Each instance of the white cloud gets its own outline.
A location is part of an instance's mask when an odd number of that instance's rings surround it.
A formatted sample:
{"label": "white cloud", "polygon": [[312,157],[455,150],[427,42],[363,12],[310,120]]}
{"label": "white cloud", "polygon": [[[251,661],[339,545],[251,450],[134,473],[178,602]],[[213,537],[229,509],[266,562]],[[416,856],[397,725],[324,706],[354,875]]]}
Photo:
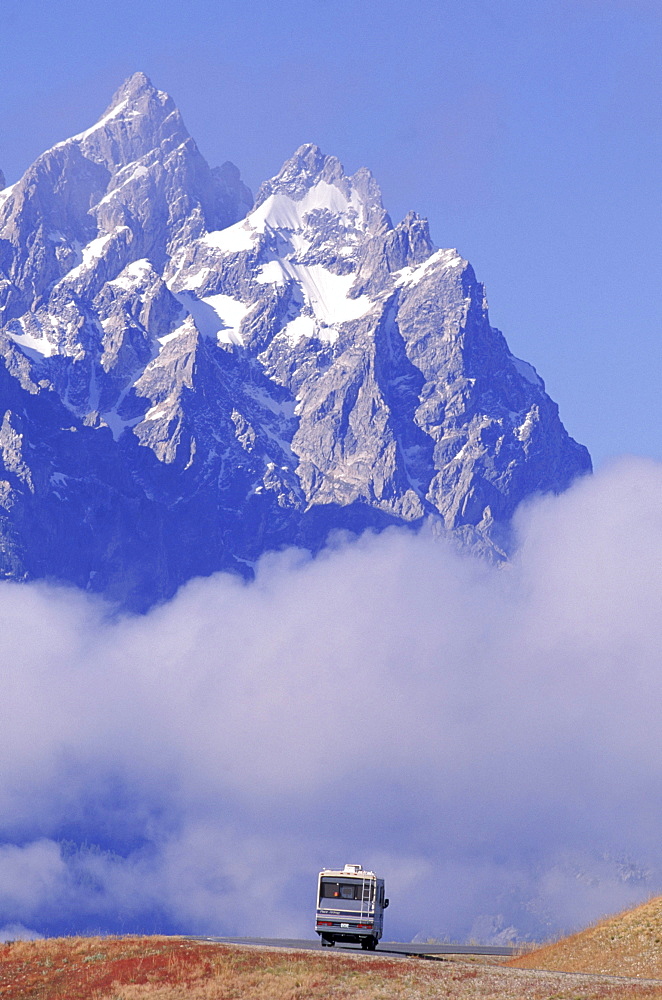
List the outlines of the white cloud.
{"label": "white cloud", "polygon": [[456,553],[427,535],[394,530],[339,544],[314,560],[299,552],[268,556],[250,586],[224,575],[192,582],[172,602],[144,617],[107,621],[102,605],[65,590],[10,584],[0,586],[3,692],[0,722],[0,921],[28,923],[46,932],[93,926],[127,930],[173,928],[223,933],[311,934],[312,895],[318,867],[358,861],[384,872],[392,902],[386,936],[494,934],[541,933],[578,924],[661,889],[661,733],[662,465],[631,458],[581,482],[561,497],[539,499],[518,514],[519,553],[501,570]]}
{"label": "white cloud", "polygon": [[25,927],[21,924],[10,924],[0,927],[0,942],[8,942],[39,939],[43,936],[37,932]]}

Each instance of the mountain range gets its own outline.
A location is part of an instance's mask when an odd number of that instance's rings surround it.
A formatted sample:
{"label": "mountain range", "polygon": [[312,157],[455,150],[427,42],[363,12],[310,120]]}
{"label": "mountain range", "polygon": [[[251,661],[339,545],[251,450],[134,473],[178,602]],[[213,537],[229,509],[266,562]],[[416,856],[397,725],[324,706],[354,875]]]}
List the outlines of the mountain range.
{"label": "mountain range", "polygon": [[512,355],[501,332],[490,325],[484,288],[458,251],[434,247],[427,222],[412,212],[395,226],[383,206],[379,187],[367,168],[347,176],[339,160],[306,143],[252,196],[233,163],[211,169],[192,140],[172,99],[138,72],[123,83],[97,124],[44,152],[15,184],[0,191],[0,577],[16,580],[51,579],[103,594],[121,606],[140,612],[172,596],[184,581],[222,569],[249,577],[262,553],[294,544],[318,552],[333,531],[433,524],[435,530],[495,559],[506,557],[511,517],[521,500],[539,493],[561,491],[592,467],[587,450],[568,435],[536,369]]}

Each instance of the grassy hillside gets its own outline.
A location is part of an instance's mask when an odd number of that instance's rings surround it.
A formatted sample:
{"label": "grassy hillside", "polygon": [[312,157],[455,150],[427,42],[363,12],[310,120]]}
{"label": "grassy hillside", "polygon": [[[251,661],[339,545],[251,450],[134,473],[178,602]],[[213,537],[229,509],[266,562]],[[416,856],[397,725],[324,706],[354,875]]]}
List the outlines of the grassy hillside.
{"label": "grassy hillside", "polygon": [[0,946],[0,999],[5,1000],[435,1000],[442,997],[463,1000],[617,1000],[661,1000],[662,986],[519,970],[464,962],[438,962],[322,952],[291,951],[202,944],[179,938],[151,937],[75,938],[13,943]]}
{"label": "grassy hillside", "polygon": [[507,963],[511,967],[545,969],[602,974],[625,975],[636,977],[662,979],[662,897],[657,897],[644,904],[604,920],[592,927]]}

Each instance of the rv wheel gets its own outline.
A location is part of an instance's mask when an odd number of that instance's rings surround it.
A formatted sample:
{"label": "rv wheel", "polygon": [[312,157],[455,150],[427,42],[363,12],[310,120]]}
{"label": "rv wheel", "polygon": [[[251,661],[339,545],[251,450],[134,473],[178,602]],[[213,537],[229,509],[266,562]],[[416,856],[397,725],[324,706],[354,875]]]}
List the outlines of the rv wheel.
{"label": "rv wheel", "polygon": [[323,936],[321,941],[322,947],[333,947],[335,944],[335,939]]}

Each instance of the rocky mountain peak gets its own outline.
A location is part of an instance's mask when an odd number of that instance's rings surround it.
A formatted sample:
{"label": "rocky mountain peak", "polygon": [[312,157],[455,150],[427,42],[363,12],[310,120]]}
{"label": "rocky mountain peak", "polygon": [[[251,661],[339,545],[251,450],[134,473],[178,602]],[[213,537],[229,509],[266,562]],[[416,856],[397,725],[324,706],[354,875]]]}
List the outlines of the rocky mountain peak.
{"label": "rocky mountain peak", "polygon": [[271,198],[278,196],[286,197],[295,203],[305,203],[304,211],[327,211],[334,215],[344,216],[358,228],[372,233],[390,227],[390,220],[383,207],[381,192],[377,183],[368,169],[362,167],[352,176],[347,175],[337,157],[325,154],[315,144],[303,144],[283,165],[277,175],[261,185],[256,196],[255,209],[259,208]]}
{"label": "rocky mountain peak", "polygon": [[430,259],[435,249],[430,236],[428,221],[412,211],[394,228],[384,229],[374,234],[373,238],[363,246],[359,257],[355,283],[352,291],[352,295],[375,294],[388,282],[389,277],[405,268],[414,268]]}
{"label": "rocky mountain peak", "polygon": [[4,307],[6,316],[19,315],[27,307],[37,310],[50,295],[66,293],[59,283],[64,279],[68,295],[102,285],[135,260],[149,259],[160,273],[178,247],[206,231],[224,228],[244,216],[253,199],[241,181],[236,167],[228,163],[212,172],[190,136],[171,97],[156,89],[144,73],[136,73],[124,82],[97,123],[42,154],[0,203],[0,229],[6,261],[4,280],[0,277],[0,308]]}
{"label": "rocky mountain peak", "polygon": [[168,95],[163,92],[158,91],[146,74],[141,71],[137,71],[125,80],[113,96],[103,116],[111,112],[119,105],[125,103],[131,106],[135,106],[146,100],[157,98],[164,102],[172,102]]}
{"label": "rocky mountain peak", "polygon": [[342,166],[336,157],[325,155],[318,146],[311,144],[302,144],[284,164],[275,176],[261,185],[256,196],[256,208],[268,198],[277,193],[285,194],[295,201],[300,201],[308,191],[322,181],[346,190],[348,186]]}
{"label": "rocky mountain peak", "polygon": [[178,110],[169,95],[156,89],[143,73],[136,73],[125,81],[115,94],[110,104],[96,124],[68,140],[65,144],[77,143],[86,157],[105,166],[112,175],[155,151],[170,152],[187,143],[194,146]]}
{"label": "rocky mountain peak", "polygon": [[305,143],[259,191],[256,206],[232,163],[210,170],[171,100],[139,72],[124,83],[97,124],[44,153],[0,199],[0,519],[0,578],[61,578],[141,610],[169,596],[190,577],[225,569],[246,574],[265,550],[296,543],[317,551],[333,530],[420,524],[426,519],[470,547],[502,557],[500,546],[517,503],[536,492],[561,490],[591,466],[587,451],[570,438],[534,369],[512,356],[502,335],[490,325],[482,286],[458,252],[434,248],[426,220],[411,212],[394,228],[383,207],[379,186],[365,167],[348,176],[338,158]]}

